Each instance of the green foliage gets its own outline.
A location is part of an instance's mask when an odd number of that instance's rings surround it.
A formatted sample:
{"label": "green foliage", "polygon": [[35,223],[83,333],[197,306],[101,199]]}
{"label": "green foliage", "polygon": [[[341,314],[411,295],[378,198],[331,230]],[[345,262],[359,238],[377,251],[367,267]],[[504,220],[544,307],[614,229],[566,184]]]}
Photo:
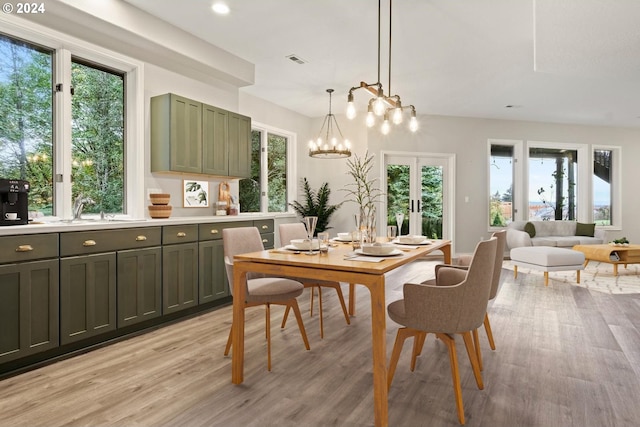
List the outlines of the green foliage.
{"label": "green foliage", "polygon": [[342,202],[336,205],[329,205],[330,191],[328,183],[324,182],[317,192],[312,189],[306,177],[303,178],[304,204],[294,200],[290,205],[302,219],[306,216],[318,216],[315,232],[322,232],[332,228],[328,226],[330,218],[342,204]]}

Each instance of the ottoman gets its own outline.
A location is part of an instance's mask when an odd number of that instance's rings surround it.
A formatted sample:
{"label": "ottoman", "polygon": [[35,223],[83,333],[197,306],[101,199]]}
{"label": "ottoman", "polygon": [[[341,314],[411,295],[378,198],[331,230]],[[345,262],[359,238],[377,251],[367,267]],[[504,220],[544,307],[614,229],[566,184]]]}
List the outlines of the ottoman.
{"label": "ottoman", "polygon": [[548,271],[560,271],[577,270],[577,283],[580,283],[580,270],[584,270],[585,255],[581,252],[570,249],[544,246],[533,246],[531,247],[518,247],[510,250],[510,257],[514,265],[514,278],[517,278],[517,270],[518,266],[531,268],[544,271],[545,286],[548,286]]}

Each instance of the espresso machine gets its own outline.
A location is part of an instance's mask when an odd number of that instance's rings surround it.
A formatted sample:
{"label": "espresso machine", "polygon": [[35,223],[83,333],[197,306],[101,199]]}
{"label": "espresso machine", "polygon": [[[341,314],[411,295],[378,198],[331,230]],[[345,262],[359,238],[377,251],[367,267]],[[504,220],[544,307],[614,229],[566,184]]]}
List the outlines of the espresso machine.
{"label": "espresso machine", "polygon": [[0,179],[0,226],[19,225],[23,225],[28,223],[28,194],[30,186],[28,181],[20,180]]}

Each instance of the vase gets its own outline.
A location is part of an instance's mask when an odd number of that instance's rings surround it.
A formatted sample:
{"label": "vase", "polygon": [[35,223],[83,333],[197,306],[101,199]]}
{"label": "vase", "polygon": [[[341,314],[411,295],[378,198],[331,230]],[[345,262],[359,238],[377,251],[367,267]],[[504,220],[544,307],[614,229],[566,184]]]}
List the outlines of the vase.
{"label": "vase", "polygon": [[365,206],[360,208],[359,218],[357,221],[361,235],[361,243],[374,243],[377,237],[376,226],[376,211],[375,206]]}

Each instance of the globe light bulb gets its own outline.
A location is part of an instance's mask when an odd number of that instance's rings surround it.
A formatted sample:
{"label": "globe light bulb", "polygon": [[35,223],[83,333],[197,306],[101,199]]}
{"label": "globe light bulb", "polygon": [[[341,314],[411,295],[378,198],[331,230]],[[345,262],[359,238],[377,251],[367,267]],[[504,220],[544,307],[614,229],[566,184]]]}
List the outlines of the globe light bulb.
{"label": "globe light bulb", "polygon": [[374,114],[378,116],[382,116],[384,114],[385,110],[385,106],[384,101],[382,97],[377,97],[373,104],[373,110]]}
{"label": "globe light bulb", "polygon": [[346,112],[346,117],[350,120],[354,119],[356,116],[356,109],[353,101],[349,101],[351,102],[348,102]]}
{"label": "globe light bulb", "polygon": [[414,116],[412,116],[409,123],[409,128],[411,132],[416,132],[418,129],[418,122],[416,117]]}
{"label": "globe light bulb", "polygon": [[385,117],[381,127],[381,131],[383,135],[385,135],[389,134],[390,130],[390,125],[387,114]]}
{"label": "globe light bulb", "polygon": [[375,124],[375,116],[372,110],[367,113],[366,120],[366,126],[369,127],[373,127]]}
{"label": "globe light bulb", "polygon": [[403,119],[402,109],[399,107],[394,109],[393,116],[392,121],[393,119],[393,123],[397,125],[402,123]]}

